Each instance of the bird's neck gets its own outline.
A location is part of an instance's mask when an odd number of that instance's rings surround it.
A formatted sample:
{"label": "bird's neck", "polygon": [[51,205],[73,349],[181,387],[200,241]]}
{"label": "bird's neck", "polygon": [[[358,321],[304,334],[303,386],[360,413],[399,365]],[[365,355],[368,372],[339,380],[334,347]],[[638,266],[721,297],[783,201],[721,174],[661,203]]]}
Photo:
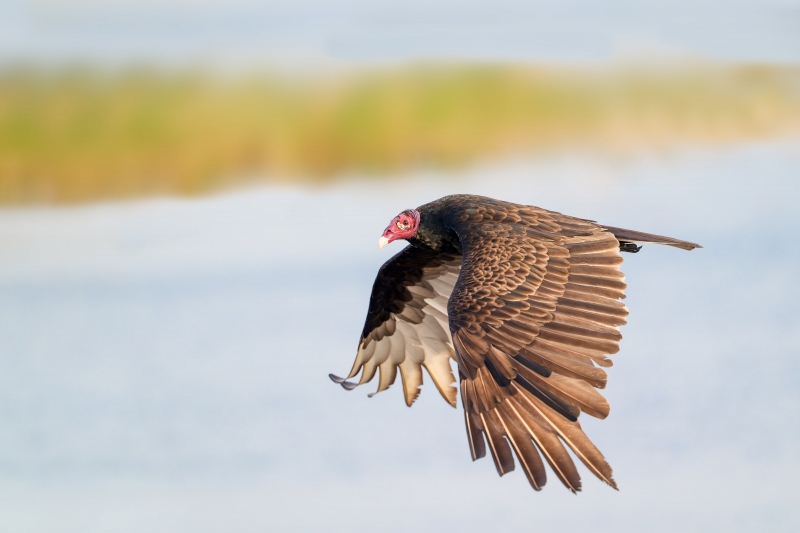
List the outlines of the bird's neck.
{"label": "bird's neck", "polygon": [[461,255],[462,251],[460,240],[454,231],[446,227],[444,223],[436,217],[431,217],[423,221],[414,237],[408,240],[411,244],[423,247],[438,252]]}

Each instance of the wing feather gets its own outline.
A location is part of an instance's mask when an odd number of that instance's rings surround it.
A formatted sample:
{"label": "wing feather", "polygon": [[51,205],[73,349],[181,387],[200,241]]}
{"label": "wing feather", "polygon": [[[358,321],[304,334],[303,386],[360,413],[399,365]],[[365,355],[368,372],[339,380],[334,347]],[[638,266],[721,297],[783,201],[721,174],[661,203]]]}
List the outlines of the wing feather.
{"label": "wing feather", "polygon": [[486,437],[497,471],[500,476],[514,470],[514,461],[511,449],[508,443],[505,439],[505,435],[500,422],[496,410],[490,410],[479,415],[483,424]]}
{"label": "wing feather", "polygon": [[526,380],[580,408],[580,410],[598,418],[603,419],[608,416],[610,407],[606,399],[593,387],[586,380],[567,377],[557,373],[553,373],[549,376],[544,376],[521,365],[517,370]]}
{"label": "wing feather", "polygon": [[[534,208],[525,208],[524,216],[501,218],[496,211],[515,209],[511,203],[499,206],[483,201],[481,210],[452,224],[465,251],[462,272],[447,304],[451,334],[459,368],[468,437],[472,459],[479,458],[484,437],[501,476],[512,469],[510,462],[515,454],[532,488],[539,490],[545,482],[542,458],[571,492],[581,490],[581,480],[567,447],[598,477],[614,487],[610,466],[585,435],[577,421],[580,412],[603,419],[609,414],[609,404],[597,389],[605,386],[608,377],[603,368],[612,364],[606,355],[616,353],[628,312],[621,302],[626,285],[619,267],[622,261],[617,239],[598,225]],[[508,225],[500,221],[518,220]]]}
{"label": "wing feather", "polygon": [[460,386],[468,440],[472,459],[474,461],[485,456],[486,450],[482,431],[476,419],[477,413],[477,409],[470,403],[472,398],[476,398],[473,390],[471,394],[466,393],[466,389],[468,382],[471,386],[471,381],[462,380]]}
{"label": "wing feather", "polygon": [[[446,313],[446,304],[460,270],[461,257],[453,254],[440,254],[409,245],[382,266],[374,283],[367,317],[353,366],[346,378],[330,377],[349,391],[372,380],[379,369],[380,373],[377,390],[370,397],[385,390],[395,382],[399,369],[405,402],[410,406],[418,396],[423,381],[422,368],[426,369],[438,391],[447,402],[455,408],[457,392],[450,362],[455,356]],[[361,376],[357,383],[346,381],[356,376],[361,371]]]}
{"label": "wing feather", "polygon": [[519,460],[525,474],[533,489],[539,491],[546,484],[546,472],[541,457],[531,439],[531,435],[526,431],[519,417],[510,406],[510,402],[506,402],[501,409],[497,410],[504,431]]}

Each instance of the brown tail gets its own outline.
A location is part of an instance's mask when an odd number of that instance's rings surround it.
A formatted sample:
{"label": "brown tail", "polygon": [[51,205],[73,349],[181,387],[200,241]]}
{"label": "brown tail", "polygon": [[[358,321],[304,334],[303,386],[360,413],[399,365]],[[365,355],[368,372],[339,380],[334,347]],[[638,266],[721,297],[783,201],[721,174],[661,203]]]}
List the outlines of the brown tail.
{"label": "brown tail", "polygon": [[621,242],[638,242],[662,244],[676,247],[687,250],[691,250],[697,248],[702,248],[701,245],[668,237],[657,235],[631,230],[607,226],[601,226],[610,232]]}

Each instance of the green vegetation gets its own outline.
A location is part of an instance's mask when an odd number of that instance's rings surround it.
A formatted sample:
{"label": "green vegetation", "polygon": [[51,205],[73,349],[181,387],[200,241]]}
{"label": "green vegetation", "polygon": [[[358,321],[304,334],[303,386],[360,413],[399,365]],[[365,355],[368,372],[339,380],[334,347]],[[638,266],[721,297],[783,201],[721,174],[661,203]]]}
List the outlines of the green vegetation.
{"label": "green vegetation", "polygon": [[702,64],[657,68],[573,69],[524,66],[432,65],[312,77],[256,76],[223,79],[199,74],[135,70],[113,74],[75,68],[53,73],[21,67],[0,72],[0,204],[82,201],[159,193],[197,194],[249,179],[329,180],[355,169],[377,175],[423,165],[461,165],[480,158],[531,153],[563,146],[585,146],[625,151],[680,143],[723,142],[799,133],[800,129],[800,68],[773,66],[734,66]]}

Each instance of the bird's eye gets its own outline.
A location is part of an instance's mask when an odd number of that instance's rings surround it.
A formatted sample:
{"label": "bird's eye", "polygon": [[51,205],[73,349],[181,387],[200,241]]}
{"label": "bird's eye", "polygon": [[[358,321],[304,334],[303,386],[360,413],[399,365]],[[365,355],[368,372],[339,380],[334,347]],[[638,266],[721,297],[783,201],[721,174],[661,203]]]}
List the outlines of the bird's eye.
{"label": "bird's eye", "polygon": [[403,221],[398,221],[397,226],[401,229],[407,229],[409,226],[409,221],[407,220],[401,220]]}

